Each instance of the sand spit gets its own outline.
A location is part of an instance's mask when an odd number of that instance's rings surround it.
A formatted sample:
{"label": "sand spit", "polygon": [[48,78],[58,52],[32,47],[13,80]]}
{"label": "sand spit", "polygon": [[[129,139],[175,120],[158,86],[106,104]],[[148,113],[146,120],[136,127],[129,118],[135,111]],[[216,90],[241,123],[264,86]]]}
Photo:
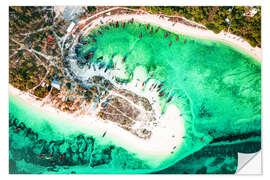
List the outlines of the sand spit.
{"label": "sand spit", "polygon": [[[86,115],[70,114],[66,112],[63,112],[55,108],[50,104],[43,104],[43,102],[36,99],[36,97],[26,92],[23,92],[15,88],[11,85],[9,85],[9,93],[19,98],[29,105],[39,109],[44,112],[59,117],[59,121],[63,121],[65,123],[70,124],[71,127],[77,128],[81,128],[83,133],[94,136],[101,137],[106,131],[106,138],[104,138],[104,142],[111,142],[116,145],[124,148],[130,152],[136,154],[138,158],[145,159],[143,160],[149,161],[151,166],[155,167],[159,166],[162,161],[170,159],[174,155],[170,152],[176,151],[180,148],[185,132],[183,119],[179,115],[180,113],[176,106],[170,104],[166,113],[162,115],[157,126],[155,127],[151,127],[152,135],[150,139],[142,139],[121,128],[115,124],[111,122],[105,122],[101,120],[96,117]],[[160,108],[156,104],[153,108]]]}

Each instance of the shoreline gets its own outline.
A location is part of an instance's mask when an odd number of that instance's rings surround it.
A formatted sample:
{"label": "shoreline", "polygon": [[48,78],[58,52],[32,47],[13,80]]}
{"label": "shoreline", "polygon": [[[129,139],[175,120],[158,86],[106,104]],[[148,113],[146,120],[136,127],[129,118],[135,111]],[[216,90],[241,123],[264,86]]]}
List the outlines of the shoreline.
{"label": "shoreline", "polygon": [[[253,48],[249,43],[242,38],[233,34],[222,31],[218,34],[215,34],[213,31],[189,26],[182,23],[169,21],[167,19],[169,18],[162,18],[157,15],[149,14],[133,14],[129,15],[128,13],[124,15],[113,15],[104,17],[100,17],[90,22],[90,27],[87,23],[80,33],[86,35],[92,29],[104,24],[111,22],[122,21],[127,21],[133,19],[138,22],[145,23],[153,24],[154,25],[159,26],[164,29],[178,34],[182,34],[194,37],[205,39],[217,40],[226,43],[243,51],[251,56],[261,63],[262,59],[262,53],[261,48],[257,47]],[[79,26],[85,22],[85,20],[78,21]],[[192,21],[195,25],[204,26]],[[72,31],[75,32],[76,28]]]}
{"label": "shoreline", "polygon": [[111,143],[117,146],[122,147],[132,153],[135,153],[137,157],[145,161],[151,165],[149,166],[157,167],[167,160],[171,160],[175,159],[173,151],[177,151],[180,149],[183,142],[184,130],[185,132],[183,119],[179,115],[180,113],[177,107],[173,105],[169,106],[161,124],[152,130],[152,136],[148,139],[142,139],[134,135],[130,132],[121,128],[117,125],[111,122],[105,122],[97,118],[86,115],[81,115],[70,114],[66,112],[61,111],[53,107],[49,103],[42,106],[43,102],[36,100],[34,96],[26,92],[23,92],[9,84],[8,91],[10,96],[10,94],[18,98],[28,105],[33,107],[45,113],[49,113],[53,116],[57,118],[62,123],[64,123],[73,128],[79,130],[86,135],[90,135],[96,138],[102,138],[103,133],[107,130],[106,136],[101,140],[108,144]]}

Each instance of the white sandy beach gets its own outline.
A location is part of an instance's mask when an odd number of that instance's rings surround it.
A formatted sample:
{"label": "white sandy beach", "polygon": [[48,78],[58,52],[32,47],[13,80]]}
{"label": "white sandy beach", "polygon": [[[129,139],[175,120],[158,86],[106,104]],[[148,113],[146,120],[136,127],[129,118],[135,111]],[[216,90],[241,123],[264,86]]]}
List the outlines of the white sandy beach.
{"label": "white sandy beach", "polygon": [[[169,21],[165,18],[161,18],[160,16],[151,14],[126,14],[124,15],[115,15],[103,17],[100,17],[92,21],[91,20],[91,25],[86,25],[82,30],[82,34],[87,34],[91,29],[101,25],[101,21],[105,23],[120,21],[127,21],[132,19],[139,22],[152,24],[163,28],[170,31],[174,32],[178,34],[183,34],[201,38],[209,39],[218,40],[228,43],[244,51],[254,57],[260,62],[262,58],[261,48],[258,47],[254,48],[246,41],[240,37],[223,31],[217,34],[210,30],[205,30],[198,28],[192,27],[181,23],[177,23]],[[81,20],[78,24],[80,25],[86,22],[85,20]],[[200,26],[204,26],[189,20],[188,21]],[[76,28],[75,27],[73,31],[74,33]]]}
{"label": "white sandy beach", "polygon": [[[165,115],[160,119],[160,123],[158,123],[158,126],[152,129],[152,135],[150,139],[146,140],[140,138],[121,128],[115,124],[110,122],[105,122],[94,117],[89,115],[84,115],[80,116],[63,112],[57,109],[52,107],[49,103],[42,106],[42,102],[37,100],[34,96],[19,90],[10,85],[9,86],[9,93],[18,97],[26,103],[39,109],[44,112],[49,113],[58,117],[59,117],[59,121],[70,124],[70,126],[78,129],[78,127],[81,128],[82,132],[87,134],[101,137],[106,130],[107,132],[103,142],[110,141],[113,143],[126,149],[130,152],[135,153],[138,157],[147,161],[151,162],[150,165],[154,166],[158,166],[164,160],[166,160],[172,156],[171,152],[177,150],[181,145],[185,133],[183,121],[181,117],[179,116],[180,112],[174,105],[170,105]],[[174,149],[175,145],[177,147]]]}
{"label": "white sandy beach", "polygon": [[[95,131],[95,135],[100,136],[100,137],[107,131],[104,141],[112,141],[113,143],[126,149],[130,152],[136,153],[140,159],[141,158],[150,161],[152,165],[157,166],[163,161],[173,156],[172,151],[177,151],[181,146],[185,132],[184,123],[179,111],[176,106],[172,105],[168,107],[167,111],[159,120],[157,127],[151,127],[152,135],[150,139],[146,140],[140,138],[123,129],[111,122],[107,122],[98,119],[94,116],[89,114],[85,115],[80,115],[80,113],[70,114],[59,110],[55,108],[50,104],[43,104],[43,102],[36,100],[36,98],[28,93],[20,91],[9,84],[9,93],[21,99],[26,103],[30,105],[38,108],[42,111],[53,114],[61,120],[65,119],[73,126],[81,127],[83,133],[90,133]],[[209,30],[204,30],[185,25],[185,24],[171,22],[164,18],[161,18],[157,15],[147,14],[137,15],[131,14],[133,15],[118,15],[101,17],[93,21],[82,29],[81,33],[86,34],[93,28],[101,25],[101,19],[105,24],[114,21],[127,21],[133,19],[139,22],[152,24],[179,34],[184,34],[196,37],[218,40],[229,43],[230,44],[241,49],[254,57],[261,62],[261,48],[256,47],[256,48],[251,47],[248,42],[237,36],[223,32],[216,34]],[[137,94],[148,98],[150,102],[154,102],[157,101],[158,93],[147,91],[141,91],[140,88],[134,88],[136,83],[135,80],[122,88],[128,89]],[[72,32],[75,32],[78,27],[87,21],[81,19],[73,29]],[[154,110],[159,113],[161,112],[159,104],[155,102],[153,105]],[[149,90],[150,82],[146,85]],[[147,77],[144,74],[142,78]]]}

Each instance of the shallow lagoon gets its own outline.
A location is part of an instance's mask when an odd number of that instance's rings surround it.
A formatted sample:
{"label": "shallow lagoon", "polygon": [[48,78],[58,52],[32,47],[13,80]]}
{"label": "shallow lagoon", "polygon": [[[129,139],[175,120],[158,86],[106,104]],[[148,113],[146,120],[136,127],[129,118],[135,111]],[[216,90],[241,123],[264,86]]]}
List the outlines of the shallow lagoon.
{"label": "shallow lagoon", "polygon": [[[147,25],[138,23],[126,24],[124,29],[120,26],[119,28],[108,26],[109,30],[102,28],[93,30],[91,34],[96,37],[96,43],[91,42],[90,37],[84,37],[83,41],[90,43],[80,47],[79,51],[81,58],[91,51],[95,51],[92,59],[89,63],[104,63],[110,66],[115,63],[124,72],[119,75],[118,79],[130,81],[135,68],[139,66],[144,67],[148,76],[144,77],[146,81],[152,74],[152,78],[164,83],[163,89],[166,95],[161,98],[160,102],[166,112],[167,101],[169,97],[173,96],[171,103],[175,104],[180,110],[185,122],[185,127],[187,130],[186,141],[175,155],[173,160],[166,163],[163,168],[171,166],[177,161],[181,162],[180,160],[198,150],[209,143],[203,144],[201,143],[198,135],[208,135],[214,138],[218,143],[226,145],[230,142],[239,140],[241,134],[249,134],[244,137],[248,142],[249,138],[260,136],[261,108],[261,69],[260,64],[252,57],[229,45],[217,41],[200,39],[183,35],[177,35],[170,32],[169,37],[164,37],[165,30],[161,29],[156,32],[157,27],[151,25],[147,31]],[[20,110],[25,110],[22,102],[16,104],[10,97],[10,113],[16,116]],[[105,166],[96,167],[102,169],[97,172],[90,170],[89,173],[120,173],[109,169],[113,167]],[[38,115],[34,112],[25,118],[33,116],[33,120],[39,121]],[[80,166],[74,167],[79,172]],[[125,63],[121,62],[126,55]],[[133,173],[125,170],[122,173]],[[142,38],[138,38],[140,33],[142,33]],[[97,33],[98,29],[101,33],[101,36]],[[229,156],[226,152],[222,155]],[[151,27],[153,30],[151,35],[150,33]],[[28,119],[24,122],[32,122]],[[60,173],[71,173],[62,171]],[[62,131],[60,127],[57,131]],[[191,151],[187,153],[187,148]],[[149,172],[147,170],[139,172]],[[51,132],[55,131],[53,127]],[[14,111],[14,107],[18,108]],[[20,115],[20,119],[24,117]],[[29,123],[29,127],[33,126]],[[42,138],[42,130],[40,132]],[[177,169],[173,170],[177,173]],[[255,141],[260,141],[260,138]]]}
{"label": "shallow lagoon", "polygon": [[[187,96],[190,102],[192,114],[195,128],[203,132],[214,134],[216,137],[241,131],[238,125],[243,125],[247,122],[255,124],[244,131],[260,130],[261,92],[261,69],[260,64],[256,59],[229,45],[218,41],[202,39],[170,33],[168,37],[164,37],[165,30],[160,29],[155,34],[156,27],[150,25],[147,31],[147,24],[135,23],[133,24],[126,24],[124,29],[119,24],[119,28],[109,26],[109,30],[101,29],[102,35],[97,34],[97,29],[93,31],[96,37],[96,43],[91,42],[88,37],[84,38],[89,44],[81,47],[81,54],[82,56],[93,50],[95,53],[93,59],[90,63],[99,63],[104,61],[109,65],[112,60],[120,64],[123,58],[126,56],[125,64],[126,75],[121,75],[121,79],[128,79],[138,65],[145,67],[149,78],[152,74],[153,78],[165,83],[162,88],[167,96],[163,97],[165,102],[170,95],[174,96],[173,101],[177,104],[177,100],[181,101],[181,96]],[[104,60],[94,60],[102,56]],[[141,32],[143,38],[138,38]],[[152,34],[149,32],[153,28]],[[178,42],[175,38],[178,37]]]}

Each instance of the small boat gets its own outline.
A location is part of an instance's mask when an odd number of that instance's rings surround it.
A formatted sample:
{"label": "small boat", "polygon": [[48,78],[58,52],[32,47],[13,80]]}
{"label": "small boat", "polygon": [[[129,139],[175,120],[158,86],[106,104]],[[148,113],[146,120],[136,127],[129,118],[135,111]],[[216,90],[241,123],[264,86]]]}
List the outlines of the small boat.
{"label": "small boat", "polygon": [[94,37],[91,41],[94,43],[96,43],[96,39],[95,41]]}
{"label": "small boat", "polygon": [[102,33],[100,31],[96,32],[100,35],[102,35]]}
{"label": "small boat", "polygon": [[149,23],[147,26],[147,30],[149,30]]}
{"label": "small boat", "polygon": [[45,156],[45,154],[43,153],[39,155],[38,154],[38,158],[41,158]]}
{"label": "small boat", "polygon": [[123,64],[126,60],[126,55],[122,60]]}
{"label": "small boat", "polygon": [[90,59],[94,54],[94,52],[92,52],[88,53],[91,55]]}
{"label": "small boat", "polygon": [[85,56],[83,57],[87,60],[88,60],[92,59],[94,52],[91,52]]}
{"label": "small boat", "polygon": [[179,37],[177,35],[176,37],[176,41],[178,41]]}
{"label": "small boat", "polygon": [[164,36],[165,39],[167,37],[167,33],[165,31]]}
{"label": "small boat", "polygon": [[158,27],[155,31],[156,34],[159,30],[161,28],[159,27]]}
{"label": "small boat", "polygon": [[118,20],[116,23],[116,28],[120,27],[119,26]]}
{"label": "small boat", "polygon": [[156,83],[153,89],[155,89],[157,85]]}
{"label": "small boat", "polygon": [[162,83],[157,87],[160,88],[164,85],[164,82]]}
{"label": "small boat", "polygon": [[142,84],[142,87],[144,87],[145,83],[144,81]]}
{"label": "small boat", "polygon": [[19,128],[14,129],[13,132],[17,132],[21,130],[21,128],[17,127]]}
{"label": "small boat", "polygon": [[103,56],[101,56],[96,59],[99,60],[103,59]]}
{"label": "small boat", "polygon": [[142,33],[140,33],[139,36],[139,38],[142,38]]}
{"label": "small boat", "polygon": [[172,96],[167,100],[167,104],[168,103],[172,100],[173,96]]}
{"label": "small boat", "polygon": [[164,91],[161,91],[159,94],[160,97],[164,96],[164,94],[165,96]]}
{"label": "small boat", "polygon": [[99,70],[103,68],[103,67],[106,65],[102,63],[102,64],[99,65]]}
{"label": "small boat", "polygon": [[95,35],[91,35],[91,34],[87,36],[91,39],[92,39],[96,37]]}
{"label": "small boat", "polygon": [[46,156],[46,159],[51,159],[53,155],[53,152],[51,152],[48,158]]}
{"label": "small boat", "polygon": [[51,166],[55,165],[55,162],[50,162],[49,165]]}
{"label": "small boat", "polygon": [[108,69],[107,67],[104,72],[106,73]]}
{"label": "small boat", "polygon": [[184,40],[184,44],[186,44],[186,40]]}
{"label": "small boat", "polygon": [[64,154],[60,156],[59,161],[60,161],[66,156]]}
{"label": "small boat", "polygon": [[84,42],[81,44],[85,45],[88,45],[88,42]]}
{"label": "small boat", "polygon": [[153,31],[153,27],[152,29],[151,27],[150,33],[151,35]]}
{"label": "small boat", "polygon": [[163,97],[165,95],[163,94],[159,94],[159,97]]}
{"label": "small boat", "polygon": [[170,47],[172,43],[170,41],[169,43],[169,47]]}
{"label": "small boat", "polygon": [[107,132],[108,131],[105,131],[102,136],[104,138]]}
{"label": "small boat", "polygon": [[152,73],[150,77],[153,77],[154,73]]}
{"label": "small boat", "polygon": [[203,136],[200,140],[200,142],[204,140],[204,138]]}
{"label": "small boat", "polygon": [[122,23],[122,27],[124,30],[125,26],[125,22]]}

